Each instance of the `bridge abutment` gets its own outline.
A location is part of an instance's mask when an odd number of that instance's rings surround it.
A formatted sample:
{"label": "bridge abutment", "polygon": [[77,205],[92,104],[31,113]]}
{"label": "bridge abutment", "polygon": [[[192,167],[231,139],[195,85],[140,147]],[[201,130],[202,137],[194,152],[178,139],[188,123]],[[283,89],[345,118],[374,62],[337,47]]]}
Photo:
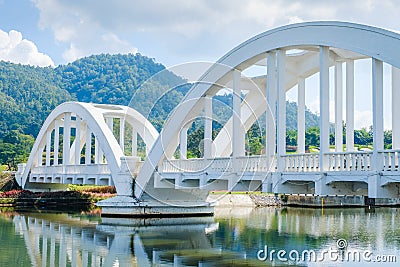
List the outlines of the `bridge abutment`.
{"label": "bridge abutment", "polygon": [[399,196],[400,189],[400,185],[397,183],[399,179],[399,176],[382,175],[382,173],[377,173],[368,177],[368,197],[371,198],[398,198]]}

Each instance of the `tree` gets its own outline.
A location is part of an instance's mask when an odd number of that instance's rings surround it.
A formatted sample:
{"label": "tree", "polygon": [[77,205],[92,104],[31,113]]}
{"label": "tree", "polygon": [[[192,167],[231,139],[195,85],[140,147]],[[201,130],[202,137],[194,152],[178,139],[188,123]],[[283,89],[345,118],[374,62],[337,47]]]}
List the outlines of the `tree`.
{"label": "tree", "polygon": [[305,135],[305,145],[308,146],[312,146],[319,147],[320,143],[320,132],[319,127],[311,127],[307,129]]}
{"label": "tree", "polygon": [[288,130],[286,133],[286,145],[289,146],[297,146],[297,136],[298,134],[296,130]]}
{"label": "tree", "polygon": [[34,139],[32,136],[23,134],[18,131],[14,130],[7,133],[3,140],[0,140],[0,164],[7,165],[9,170],[16,170],[18,163],[26,162],[29,156],[30,151],[34,143]]}
{"label": "tree", "polygon": [[265,137],[264,136],[258,124],[259,123],[254,123],[247,132],[246,136],[247,138],[246,146],[246,150],[248,155],[260,155],[263,147],[263,141]]}
{"label": "tree", "polygon": [[384,148],[387,149],[391,149],[392,147],[392,130],[387,130],[385,131],[384,132]]}
{"label": "tree", "polygon": [[365,128],[363,128],[359,130],[354,130],[354,143],[360,145],[371,145],[373,137],[372,136],[372,131],[367,131],[367,129]]}

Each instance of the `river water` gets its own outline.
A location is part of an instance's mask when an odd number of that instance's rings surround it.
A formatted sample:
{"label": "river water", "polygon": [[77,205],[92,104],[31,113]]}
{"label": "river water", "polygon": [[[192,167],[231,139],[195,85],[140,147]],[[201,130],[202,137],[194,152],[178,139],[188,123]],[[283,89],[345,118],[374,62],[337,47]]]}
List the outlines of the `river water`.
{"label": "river water", "polygon": [[278,208],[237,208],[230,209],[217,208],[215,217],[197,218],[152,219],[141,220],[114,218],[102,218],[97,215],[62,213],[1,211],[0,216],[0,266],[277,266],[294,264],[300,266],[398,266],[400,259],[400,209],[395,208],[320,209]]}

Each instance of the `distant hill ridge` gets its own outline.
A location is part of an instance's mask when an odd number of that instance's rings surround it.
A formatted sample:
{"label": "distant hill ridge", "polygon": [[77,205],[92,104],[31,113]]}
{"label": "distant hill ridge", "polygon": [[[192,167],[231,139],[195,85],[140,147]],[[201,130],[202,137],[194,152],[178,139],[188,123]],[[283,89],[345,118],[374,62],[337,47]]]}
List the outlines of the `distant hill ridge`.
{"label": "distant hill ridge", "polygon": [[[86,102],[128,105],[133,95],[142,84],[155,74],[166,69],[163,65],[148,57],[138,54],[118,54],[114,55],[100,54],[80,59],[68,64],[59,66],[55,68],[47,67],[43,68],[11,63],[0,61],[0,139],[11,130],[19,130],[23,133],[35,136],[37,135],[43,122],[49,113],[58,105],[66,101],[76,100]],[[159,75],[137,96],[135,108],[140,111],[153,105],[156,98],[154,96],[175,85],[185,83],[183,79],[166,70],[163,75]],[[161,98],[150,115],[150,119],[159,131],[165,119],[169,113],[179,102],[191,86],[187,85],[170,93]],[[297,129],[297,104],[287,102],[287,129]],[[307,110],[306,115],[306,127],[318,126],[318,116]],[[217,98],[224,103],[231,103],[231,95],[222,95]],[[219,114],[225,113],[220,111],[213,111]]]}

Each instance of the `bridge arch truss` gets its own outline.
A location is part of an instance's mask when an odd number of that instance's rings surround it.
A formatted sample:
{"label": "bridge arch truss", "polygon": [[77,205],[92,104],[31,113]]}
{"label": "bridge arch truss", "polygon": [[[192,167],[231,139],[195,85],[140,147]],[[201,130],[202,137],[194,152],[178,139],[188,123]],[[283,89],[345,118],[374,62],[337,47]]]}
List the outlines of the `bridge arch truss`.
{"label": "bridge arch truss", "polygon": [[[20,166],[16,177],[19,184],[24,188],[42,190],[47,188],[52,189],[62,188],[67,184],[115,185],[119,194],[130,194],[130,188],[127,184],[134,173],[131,173],[140,161],[138,154],[138,135],[142,140],[147,154],[147,148],[151,147],[157,137],[158,133],[151,123],[138,112],[130,107],[114,105],[105,105],[75,102],[67,102],[56,107],[46,119],[37,137],[26,165]],[[129,136],[129,140],[125,140],[125,136]]]}
{"label": "bridge arch truss", "polygon": [[[171,114],[149,153],[135,182],[135,197],[140,198],[146,189],[172,180],[171,172],[177,173],[173,187],[177,188],[190,178],[182,178],[182,172],[201,170],[196,173],[200,180],[196,185],[201,185],[213,180],[206,176],[216,169],[217,162],[234,166],[223,171],[233,173],[253,171],[262,173],[258,179],[264,190],[285,193],[346,194],[361,192],[371,197],[398,197],[400,179],[397,174],[400,149],[400,122],[395,119],[399,114],[400,62],[400,35],[386,30],[359,24],[340,22],[310,22],[285,26],[262,33],[244,42],[230,51],[208,69]],[[366,152],[354,151],[354,62],[361,59],[371,59],[371,67],[373,136],[373,150]],[[305,153],[305,79],[319,72],[320,149],[318,154]],[[245,134],[251,126],[266,111],[266,143],[265,154],[256,158],[257,162],[252,168],[250,158],[242,168],[239,163],[245,155]],[[233,93],[233,115],[216,137],[212,139],[212,99],[222,86],[231,89]],[[297,85],[298,92],[298,154],[286,155],[286,92]],[[201,112],[205,113],[204,160],[186,160],[187,129],[186,125]],[[392,150],[384,150],[383,63],[391,65],[393,135]],[[330,102],[330,90],[335,90],[335,150],[331,151],[329,142],[330,134],[329,106]],[[265,67],[267,75],[245,79],[242,73],[252,66]],[[346,150],[343,145],[343,110],[346,106]],[[226,174],[229,191],[241,180],[229,178]],[[172,156],[179,144],[182,158],[175,161]],[[334,73],[334,88],[330,88],[330,68]],[[249,91],[241,100],[242,90]],[[233,162],[228,164],[226,157]]]}
{"label": "bridge arch truss", "polygon": [[[45,121],[34,145],[27,164],[18,169],[17,180],[23,187],[33,189],[54,188],[67,183],[116,185],[118,195],[131,196],[133,183],[135,201],[145,199],[149,196],[160,204],[186,205],[191,201],[196,205],[206,199],[209,190],[254,190],[261,187],[263,191],[279,193],[310,193],[320,195],[345,195],[362,194],[372,198],[389,197],[399,197],[400,187],[400,119],[400,57],[400,34],[365,25],[341,22],[309,22],[280,27],[260,34],[244,42],[230,51],[208,69],[187,93],[182,101],[171,113],[159,135],[146,117],[132,109],[124,106],[68,102],[57,107]],[[371,81],[373,136],[373,149],[369,151],[356,151],[354,145],[355,103],[355,62],[362,59],[371,60]],[[308,89],[306,80],[317,73],[319,78],[320,142],[319,153],[305,153],[305,94]],[[286,154],[286,94],[292,88],[297,88],[298,101],[297,122],[298,137],[296,154]],[[222,88],[232,92],[232,115],[225,123],[217,135],[213,138],[213,99]],[[392,123],[392,150],[384,150],[384,63],[391,66]],[[266,130],[265,149],[262,155],[246,156],[245,137],[250,127],[264,116]],[[187,159],[188,130],[193,120],[202,117],[204,124],[203,159]],[[335,130],[335,149],[330,149],[330,93],[334,90]],[[143,140],[147,148],[144,163],[137,155],[138,135]],[[246,77],[245,72],[255,66],[264,69],[265,76]],[[343,141],[343,121],[346,117],[346,147]],[[133,133],[129,141],[125,140],[126,125]],[[108,206],[113,206],[115,202],[109,201]],[[175,158],[177,149],[180,158]],[[113,128],[119,124],[119,131]]]}

